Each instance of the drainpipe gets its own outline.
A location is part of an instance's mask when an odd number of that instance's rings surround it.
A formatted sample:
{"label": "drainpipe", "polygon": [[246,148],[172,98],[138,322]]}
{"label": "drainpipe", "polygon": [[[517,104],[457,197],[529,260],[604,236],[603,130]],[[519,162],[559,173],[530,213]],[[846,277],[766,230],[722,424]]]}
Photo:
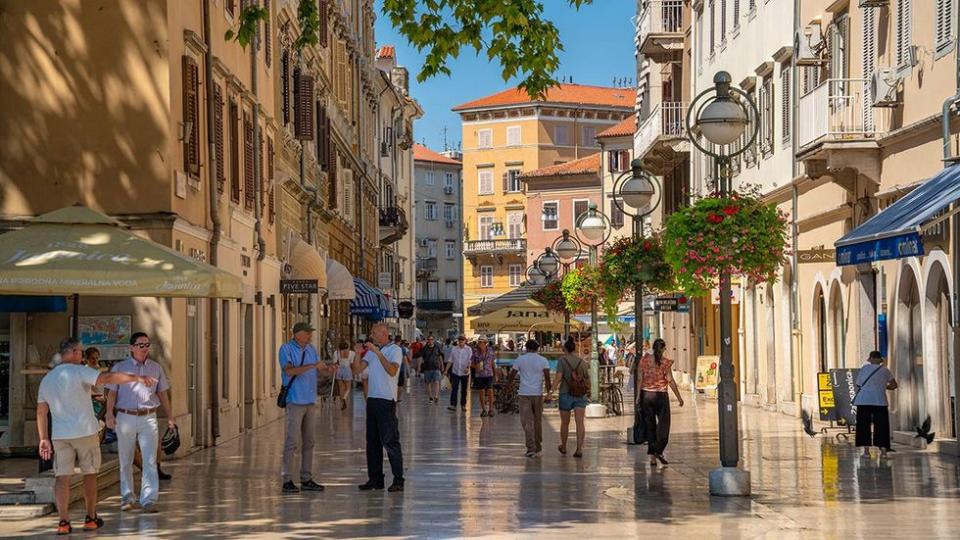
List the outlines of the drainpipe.
{"label": "drainpipe", "polygon": [[[215,143],[211,135],[214,131],[213,120],[215,115],[213,89],[213,60],[210,15],[210,0],[203,0],[203,36],[206,47],[204,71],[206,102],[208,161],[207,173],[208,181],[208,203],[212,229],[209,244],[209,263],[216,267],[218,263],[218,248],[221,236],[221,223],[219,213],[219,203],[216,173],[216,161]],[[210,377],[208,390],[211,402],[210,410],[211,446],[220,435],[219,414],[219,367],[220,359],[218,325],[219,300],[211,299],[208,317]],[[191,411],[193,415],[198,411]]]}
{"label": "drainpipe", "polygon": [[[791,161],[792,169],[791,188],[791,238],[792,246],[791,261],[790,306],[791,332],[790,355],[791,393],[795,402],[795,413],[799,414],[802,409],[802,381],[803,374],[801,354],[801,333],[799,315],[799,271],[797,249],[798,251],[798,223],[799,197],[798,186],[795,180],[799,171],[796,155],[799,137],[798,127],[799,123],[799,76],[796,60],[796,51],[791,60],[791,91],[794,97],[791,106],[793,121],[791,127],[792,151],[794,155]],[[794,0],[793,12],[795,51],[799,50],[797,42],[800,34],[801,0]]]}
{"label": "drainpipe", "polygon": [[[264,261],[266,248],[265,241],[262,234],[261,197],[261,181],[260,176],[262,167],[261,158],[260,132],[259,119],[258,80],[257,50],[260,45],[260,34],[259,26],[257,32],[255,32],[251,48],[251,92],[254,98],[253,113],[252,111],[254,153],[253,160],[254,194],[254,210],[255,222],[254,226],[255,240],[258,252],[257,261]],[[259,280],[260,275],[258,271],[257,275]]]}

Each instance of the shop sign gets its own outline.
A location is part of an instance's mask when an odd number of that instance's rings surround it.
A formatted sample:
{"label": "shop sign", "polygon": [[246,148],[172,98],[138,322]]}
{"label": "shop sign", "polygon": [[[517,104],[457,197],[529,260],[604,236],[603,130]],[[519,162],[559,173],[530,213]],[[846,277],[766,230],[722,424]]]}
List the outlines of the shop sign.
{"label": "shop sign", "polygon": [[304,279],[282,279],[280,282],[280,292],[283,294],[314,294],[318,292],[318,280]]}
{"label": "shop sign", "polygon": [[689,306],[688,299],[684,296],[675,296],[663,296],[655,298],[655,309],[659,312],[670,312],[689,313]]}
{"label": "shop sign", "polygon": [[393,288],[392,280],[392,276],[391,272],[378,272],[378,287],[382,290],[388,290]]}
{"label": "shop sign", "polygon": [[797,258],[798,264],[819,263],[830,263],[832,264],[836,262],[836,253],[834,249],[822,249],[798,250],[797,253]]}
{"label": "shop sign", "polygon": [[829,373],[818,373],[818,399],[819,419],[822,421],[835,421],[836,417],[835,402]]}
{"label": "shop sign", "polygon": [[842,369],[829,369],[830,384],[833,391],[833,395],[835,411],[834,413],[836,421],[841,425],[855,425],[856,421],[856,408],[852,402],[857,393],[857,389],[855,383],[859,369],[852,369],[842,368]]}

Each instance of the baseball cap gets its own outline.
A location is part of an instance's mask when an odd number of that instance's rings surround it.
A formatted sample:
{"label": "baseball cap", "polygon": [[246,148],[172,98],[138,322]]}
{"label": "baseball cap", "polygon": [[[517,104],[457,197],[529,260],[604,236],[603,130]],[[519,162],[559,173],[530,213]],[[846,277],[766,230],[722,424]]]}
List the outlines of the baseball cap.
{"label": "baseball cap", "polygon": [[306,322],[296,322],[293,327],[293,333],[295,334],[302,331],[312,332],[316,329]]}

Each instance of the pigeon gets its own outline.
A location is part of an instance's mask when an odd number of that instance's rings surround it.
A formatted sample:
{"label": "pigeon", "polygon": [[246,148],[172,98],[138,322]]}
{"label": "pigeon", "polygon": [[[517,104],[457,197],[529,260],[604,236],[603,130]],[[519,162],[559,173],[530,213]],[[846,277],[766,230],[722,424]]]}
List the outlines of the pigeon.
{"label": "pigeon", "polygon": [[818,434],[813,428],[813,420],[810,414],[807,410],[802,410],[801,414],[803,427],[803,431],[810,437],[814,437]]}
{"label": "pigeon", "polygon": [[914,438],[921,438],[925,440],[928,445],[933,442],[935,437],[935,433],[930,433],[931,423],[931,417],[928,415],[924,421],[921,426],[916,428],[917,435],[914,436]]}

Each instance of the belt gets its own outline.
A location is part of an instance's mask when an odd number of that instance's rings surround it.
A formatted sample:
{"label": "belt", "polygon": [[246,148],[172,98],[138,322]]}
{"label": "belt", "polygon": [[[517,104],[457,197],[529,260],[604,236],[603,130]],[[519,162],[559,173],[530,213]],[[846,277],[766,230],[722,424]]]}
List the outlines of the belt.
{"label": "belt", "polygon": [[136,416],[144,416],[155,413],[159,407],[155,407],[153,408],[145,409],[127,410],[129,409],[116,408],[117,412],[129,415]]}

